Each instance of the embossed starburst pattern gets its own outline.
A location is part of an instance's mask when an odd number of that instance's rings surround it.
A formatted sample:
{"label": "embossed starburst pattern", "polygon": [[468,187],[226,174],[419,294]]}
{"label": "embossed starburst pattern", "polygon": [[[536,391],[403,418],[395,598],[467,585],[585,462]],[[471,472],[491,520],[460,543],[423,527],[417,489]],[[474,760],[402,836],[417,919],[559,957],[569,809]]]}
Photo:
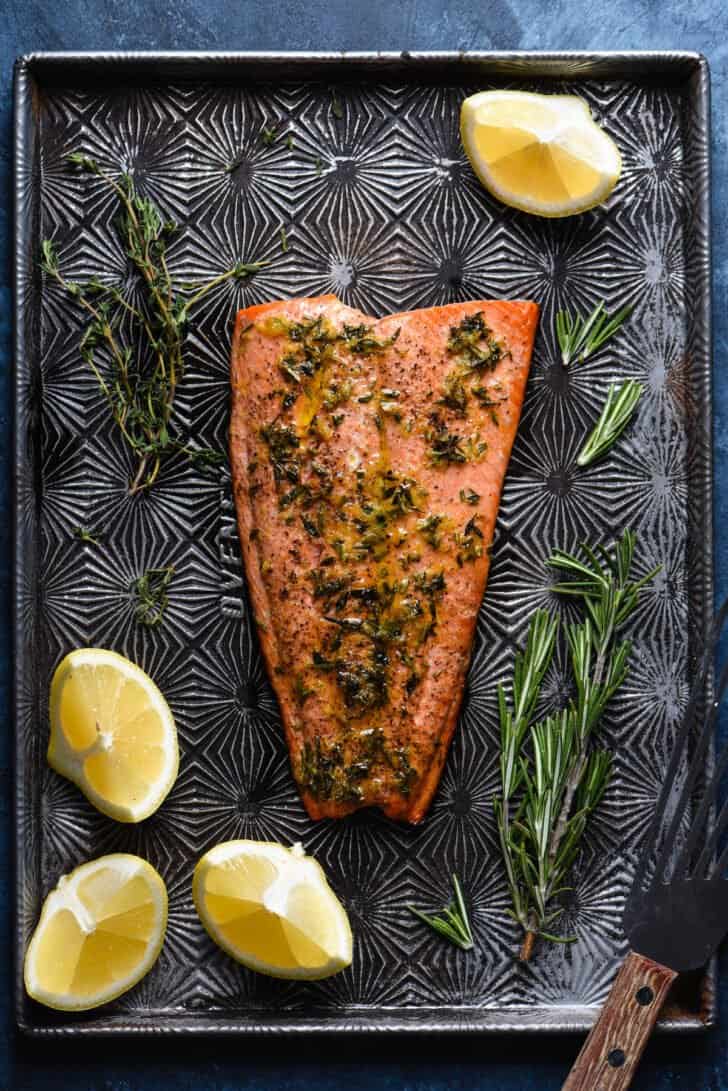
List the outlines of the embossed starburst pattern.
{"label": "embossed starburst pattern", "polygon": [[[209,1030],[363,1026],[479,1029],[548,1021],[587,1025],[623,950],[620,920],[631,858],[657,794],[670,740],[685,706],[689,667],[710,597],[704,530],[709,508],[706,441],[697,430],[708,391],[706,344],[695,319],[704,289],[705,231],[699,216],[704,148],[687,89],[584,79],[577,60],[560,90],[579,90],[621,147],[625,173],[606,207],[566,221],[540,221],[501,207],[478,185],[459,144],[458,113],[476,69],[452,66],[443,78],[408,84],[406,72],[334,86],[324,69],[308,84],[289,63],[285,80],[247,61],[221,82],[185,82],[161,66],[152,79],[125,78],[119,61],[106,80],[64,91],[59,77],[33,97],[36,139],[27,140],[18,186],[27,235],[19,272],[25,350],[18,363],[20,621],[18,715],[22,848],[19,864],[20,915],[25,932],[57,875],[100,852],[137,851],[162,871],[170,892],[169,936],[159,964],[136,990],[84,1020],[84,1031],[175,1026]],[[180,456],[168,461],[153,490],[129,495],[132,464],[77,348],[83,319],[65,294],[40,280],[36,262],[41,237],[53,237],[65,275],[82,281],[93,273],[130,294],[131,272],[113,240],[114,201],[96,179],[74,174],[63,156],[80,148],[116,177],[123,170],[181,226],[168,255],[171,273],[181,288],[203,283],[238,261],[266,263],[253,277],[223,283],[203,301],[186,341],[187,370],[176,397],[177,421],[188,442],[223,452],[227,443],[229,334],[234,313],[242,304],[329,291],[373,314],[482,296],[535,298],[544,308],[524,411],[505,488],[491,568],[457,735],[431,812],[417,830],[362,812],[342,822],[310,823],[293,784],[275,698],[264,671],[245,591],[229,478],[224,466],[205,472]],[[590,832],[562,921],[575,943],[540,953],[527,969],[513,960],[516,941],[498,852],[492,800],[499,784],[496,683],[507,677],[532,611],[539,605],[574,616],[553,592],[554,575],[543,562],[555,547],[573,549],[581,539],[609,540],[627,525],[638,530],[637,572],[663,565],[634,616],[635,657],[629,680],[606,720],[603,737],[618,749],[615,775]],[[135,659],[162,687],[177,719],[181,749],[180,778],[158,813],[137,827],[114,825],[45,765],[48,687],[53,667],[71,647],[90,643],[113,648]],[[190,879],[196,859],[217,841],[241,837],[302,842],[319,860],[349,911],[355,935],[354,965],[328,982],[299,984],[266,980],[234,964],[207,938],[192,909]],[[601,298],[635,305],[634,316],[613,342],[586,363],[562,368],[552,327],[558,307],[587,311]],[[604,462],[582,471],[575,460],[612,380],[629,375],[647,388],[634,425]],[[476,941],[474,952],[455,950],[421,925],[406,906],[439,909],[450,897],[452,871],[460,875]],[[163,626],[146,630],[135,617],[132,583],[147,567],[174,566]],[[569,699],[569,667],[562,647],[544,683],[543,708]],[[20,1018],[33,1028],[50,1028],[45,1012],[26,1004]],[[79,524],[100,531],[96,545],[73,536]],[[59,1017],[54,1034],[72,1026]]]}

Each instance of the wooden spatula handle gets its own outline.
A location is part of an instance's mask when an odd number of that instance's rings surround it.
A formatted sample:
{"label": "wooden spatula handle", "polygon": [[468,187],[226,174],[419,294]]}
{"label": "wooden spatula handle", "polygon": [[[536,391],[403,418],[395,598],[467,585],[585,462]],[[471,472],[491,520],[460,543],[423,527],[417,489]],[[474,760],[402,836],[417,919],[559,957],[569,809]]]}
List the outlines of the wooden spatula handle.
{"label": "wooden spatula handle", "polygon": [[590,1032],[561,1091],[623,1091],[630,1086],[637,1066],[671,984],[676,976],[674,971],[639,954],[630,953],[620,968],[600,1016]]}

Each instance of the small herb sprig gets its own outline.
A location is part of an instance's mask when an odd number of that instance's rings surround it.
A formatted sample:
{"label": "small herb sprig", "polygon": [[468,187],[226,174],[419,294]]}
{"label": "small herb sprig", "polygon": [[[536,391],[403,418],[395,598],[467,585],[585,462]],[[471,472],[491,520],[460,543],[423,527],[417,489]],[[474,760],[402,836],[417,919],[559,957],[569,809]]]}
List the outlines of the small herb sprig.
{"label": "small herb sprig", "polygon": [[[600,301],[587,316],[565,310],[559,311],[556,316],[556,332],[563,364],[566,368],[577,359],[582,362],[604,345],[617,332],[631,312],[633,307],[626,305],[611,316],[607,313],[604,301]],[[577,459],[577,465],[585,467],[606,454],[622,433],[630,421],[643,391],[642,385],[632,378],[619,386],[612,384],[596,425],[584,445]]]}
{"label": "small herb sprig", "polygon": [[561,353],[563,365],[567,367],[575,360],[584,361],[598,350],[615,334],[632,311],[632,306],[626,305],[611,316],[607,313],[604,301],[600,301],[588,315],[584,316],[577,312],[573,314],[567,309],[558,312],[556,316],[556,334]]}
{"label": "small herb sprig", "polygon": [[610,385],[606,401],[595,426],[585,443],[577,459],[577,465],[584,468],[607,453],[626,428],[630,421],[643,392],[643,385],[631,378],[618,387],[614,384]]}
{"label": "small herb sprig", "polygon": [[162,623],[165,611],[168,605],[168,589],[175,572],[174,567],[168,566],[162,568],[146,570],[143,574],[133,580],[130,585],[130,590],[136,598],[136,602],[134,610],[135,617],[138,622],[150,628],[158,627]]}
{"label": "small herb sprig", "polygon": [[472,933],[466,907],[461,888],[457,875],[453,874],[452,878],[454,894],[453,899],[439,914],[432,915],[426,914],[411,905],[406,907],[423,922],[439,934],[463,950],[471,950],[474,945]]}
{"label": "small herb sprig", "polygon": [[82,525],[72,527],[72,534],[80,541],[87,544],[98,545],[101,541],[104,533],[103,528],[89,527]]}
{"label": "small herb sprig", "polygon": [[[264,263],[239,262],[185,298],[175,290],[167,264],[166,245],[177,228],[173,221],[165,220],[153,202],[139,194],[130,175],[122,174],[116,179],[105,173],[95,160],[78,152],[67,157],[76,168],[101,179],[118,199],[120,214],[114,223],[118,238],[142,285],[141,301],[135,306],[115,287],[93,277],[84,283],[70,281],[62,274],[53,240],[43,240],[41,266],[45,274],[55,280],[85,310],[90,320],[80,341],[81,356],[93,372],[119,430],[136,458],[136,469],[129,489],[133,493],[153,485],[165,456],[180,451],[201,464],[219,461],[218,453],[189,446],[174,436],[171,421],[175,393],[184,370],[183,345],[191,310],[215,287],[230,279],[240,279],[253,275]],[[103,347],[110,361],[109,377],[104,377],[96,360],[97,351]]]}
{"label": "small herb sprig", "polygon": [[562,710],[533,723],[541,682],[552,658],[558,623],[545,611],[537,611],[531,622],[524,651],[517,655],[510,693],[502,684],[498,690],[501,733],[501,793],[494,803],[499,840],[512,902],[511,914],[524,931],[520,959],[529,960],[537,937],[556,942],[569,942],[571,938],[556,935],[550,930],[563,911],[557,898],[568,890],[568,878],[579,850],[586,823],[603,796],[611,771],[611,756],[589,748],[590,739],[608,703],[626,676],[631,643],[618,637],[619,630],[637,606],[640,591],[659,569],[655,569],[637,582],[630,578],[636,535],[627,530],[611,549],[582,547],[579,556],[556,550],[547,563],[569,578],[553,590],[580,600],[586,615],[582,622],[565,626],[576,695]]}

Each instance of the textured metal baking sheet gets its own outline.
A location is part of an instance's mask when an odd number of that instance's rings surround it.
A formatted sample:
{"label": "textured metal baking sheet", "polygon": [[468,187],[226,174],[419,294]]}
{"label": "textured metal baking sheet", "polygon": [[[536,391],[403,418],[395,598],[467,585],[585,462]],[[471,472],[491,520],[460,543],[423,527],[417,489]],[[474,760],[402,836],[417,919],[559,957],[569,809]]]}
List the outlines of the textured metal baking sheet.
{"label": "textured metal baking sheet", "polygon": [[[619,923],[637,846],[655,797],[712,604],[708,145],[708,75],[705,60],[692,54],[193,55],[46,55],[19,60],[16,81],[16,762],[18,939],[16,988],[19,1026],[31,1033],[47,1034],[582,1030],[592,1022],[625,946]],[[432,810],[420,828],[398,826],[371,812],[337,823],[308,821],[291,779],[274,697],[266,680],[246,603],[227,470],[205,475],[181,459],[169,464],[152,491],[129,496],[130,461],[78,351],[81,318],[66,296],[40,278],[39,240],[52,236],[69,278],[97,273],[124,288],[131,282],[112,232],[113,203],[97,184],[70,171],[63,157],[79,148],[96,157],[110,173],[125,170],[182,228],[169,257],[179,283],[203,282],[239,259],[269,263],[251,280],[223,286],[206,300],[187,342],[188,369],[177,398],[178,418],[199,443],[225,449],[228,415],[228,346],[233,315],[240,304],[330,290],[370,314],[489,296],[535,298],[544,308],[523,416],[504,493],[493,558],[459,729]],[[633,672],[605,720],[603,738],[615,751],[615,776],[589,833],[562,925],[578,942],[542,951],[529,966],[514,961],[516,941],[495,842],[491,799],[497,784],[498,740],[495,693],[535,606],[559,609],[543,560],[553,547],[612,537],[626,525],[639,531],[638,571],[664,566],[633,619]],[[183,751],[179,779],[159,813],[137,827],[114,824],[46,766],[47,694],[53,667],[70,648],[87,643],[111,647],[135,659],[157,680],[175,712]],[[323,863],[351,916],[357,943],[352,969],[320,984],[291,984],[248,973],[212,945],[195,917],[190,894],[191,871],[199,855],[217,841],[240,836],[302,842]],[[119,849],[143,854],[163,873],[170,895],[169,931],[159,963],[142,983],[110,1006],[76,1017],[45,1011],[23,995],[21,957],[43,899],[60,874],[92,856]],[[459,146],[458,107],[465,94],[494,85],[578,92],[617,141],[624,159],[623,177],[605,207],[562,221],[539,220],[502,207],[479,187]],[[554,340],[554,312],[565,303],[584,308],[601,298],[636,307],[628,330],[608,351],[564,374]],[[574,457],[616,376],[635,376],[648,388],[634,426],[605,463],[578,471]],[[461,876],[472,910],[476,951],[460,953],[418,925],[405,906],[443,904],[453,869]],[[152,632],[136,624],[130,583],[145,567],[175,565],[165,624]],[[673,1030],[706,1027],[714,1017],[713,970],[682,982],[661,1023]],[[564,692],[565,662],[560,653],[546,685],[554,700]],[[77,524],[104,528],[100,545],[83,544],[72,533]],[[280,134],[271,145],[261,140],[263,126]]]}

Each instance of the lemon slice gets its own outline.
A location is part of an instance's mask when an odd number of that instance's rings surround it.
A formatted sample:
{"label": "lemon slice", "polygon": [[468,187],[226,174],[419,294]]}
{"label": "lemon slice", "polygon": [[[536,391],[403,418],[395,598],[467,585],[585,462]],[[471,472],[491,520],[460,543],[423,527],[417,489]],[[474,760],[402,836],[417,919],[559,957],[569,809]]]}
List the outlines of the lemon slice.
{"label": "lemon slice", "polygon": [[62,660],[53,677],[50,695],[50,733],[48,760],[52,768],[75,783],[98,809],[118,821],[137,822],[147,817],[159,807],[176,779],[179,761],[176,729],[172,713],[157,686],[139,667],[116,653],[104,649],[86,648],[73,651]]}
{"label": "lemon slice", "polygon": [[221,843],[210,850],[198,861],[193,880],[193,898],[201,921],[212,938],[232,957],[249,968],[272,976],[293,979],[318,979],[332,975],[350,964],[352,957],[352,936],[346,912],[331,889],[319,864],[297,843],[290,849],[276,843],[240,840]]}
{"label": "lemon slice", "polygon": [[587,103],[577,96],[551,95],[511,91],[490,91],[476,94],[464,100],[461,111],[461,135],[464,147],[474,170],[485,187],[506,205],[545,217],[562,217],[585,211],[603,202],[613,190],[621,171],[621,158],[616,144],[592,119]]}
{"label": "lemon slice", "polygon": [[116,998],[140,980],[152,967],[162,947],[167,921],[167,894],[164,882],[152,865],[135,855],[113,854],[98,858],[61,877],[56,887],[45,900],[39,922],[28,946],[24,969],[25,986],[29,995],[44,1005],[63,1011],[88,1010]]}

